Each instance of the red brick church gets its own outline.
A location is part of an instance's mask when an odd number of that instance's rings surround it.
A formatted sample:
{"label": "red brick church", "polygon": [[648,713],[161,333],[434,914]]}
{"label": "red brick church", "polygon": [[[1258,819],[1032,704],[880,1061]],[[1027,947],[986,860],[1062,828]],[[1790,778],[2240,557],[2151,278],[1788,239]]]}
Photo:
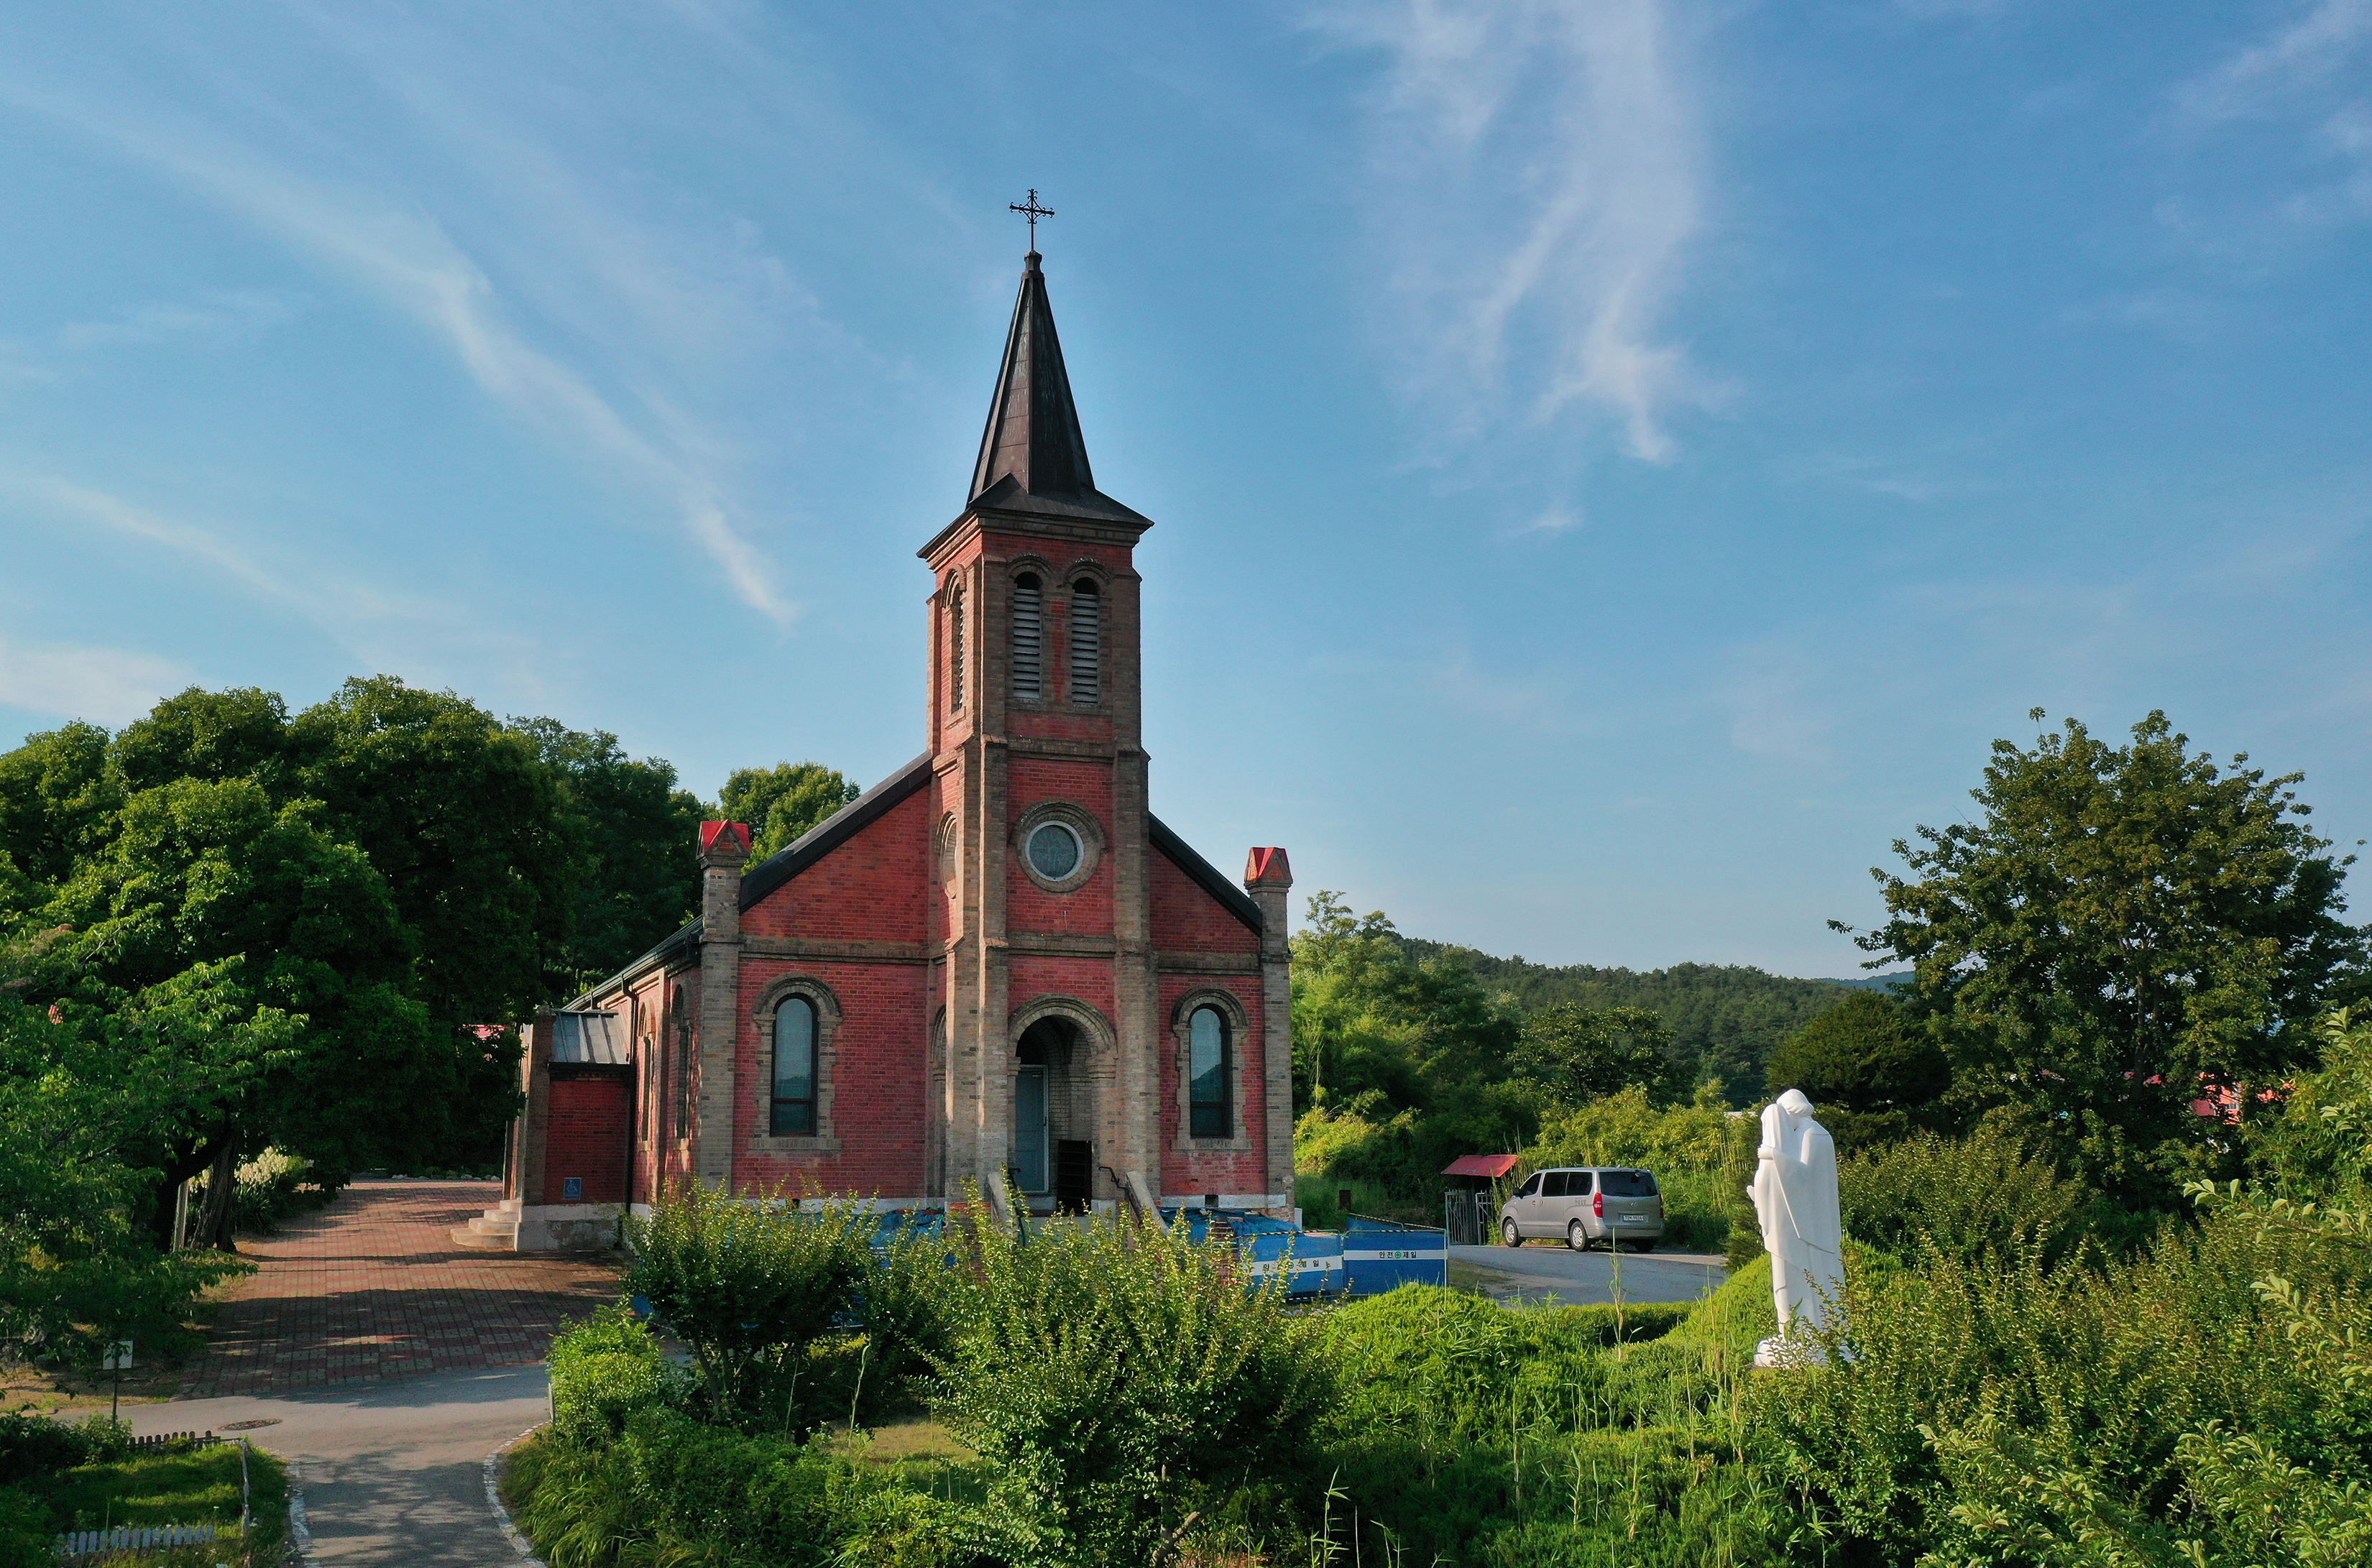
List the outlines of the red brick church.
{"label": "red brick church", "polygon": [[459,1234],[474,1245],[536,1249],[607,1242],[620,1204],[645,1205],[661,1181],[691,1177],[733,1190],[850,1191],[894,1208],[938,1207],[976,1183],[998,1206],[1035,1210],[1207,1203],[1285,1212],[1292,1200],[1286,855],[1254,848],[1238,886],[1151,815],[1141,719],[1139,584],[1132,552],[1151,521],[1095,487],[1036,251],[1029,254],[966,507],[918,552],[930,570],[927,749],[794,844],[747,869],[747,826],[703,823],[701,917],[629,967],[530,1028],[522,1072],[528,1107],[513,1131],[503,1205]]}

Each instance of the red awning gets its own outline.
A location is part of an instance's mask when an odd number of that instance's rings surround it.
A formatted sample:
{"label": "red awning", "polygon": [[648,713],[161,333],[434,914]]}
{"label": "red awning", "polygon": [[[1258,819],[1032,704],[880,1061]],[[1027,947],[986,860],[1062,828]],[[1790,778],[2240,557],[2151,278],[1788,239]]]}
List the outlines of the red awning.
{"label": "red awning", "polygon": [[1481,1155],[1462,1156],[1444,1168],[1442,1175],[1469,1176],[1496,1179],[1505,1176],[1517,1165],[1518,1156],[1509,1155]]}

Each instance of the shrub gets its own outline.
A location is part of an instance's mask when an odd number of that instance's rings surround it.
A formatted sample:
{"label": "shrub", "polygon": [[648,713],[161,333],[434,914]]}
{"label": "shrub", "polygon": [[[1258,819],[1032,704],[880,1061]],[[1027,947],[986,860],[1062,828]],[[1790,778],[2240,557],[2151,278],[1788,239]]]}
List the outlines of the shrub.
{"label": "shrub", "polygon": [[610,1305],[555,1338],[548,1353],[553,1430],[569,1442],[599,1446],[617,1437],[634,1412],[666,1403],[680,1394],[657,1340],[622,1305]]}
{"label": "shrub", "polygon": [[22,1411],[0,1414],[0,1485],[14,1485],[35,1476],[61,1470],[90,1461],[104,1444],[92,1429],[71,1427],[50,1418]]}
{"label": "shrub", "polygon": [[2067,1255],[2087,1231],[2095,1194],[2062,1175],[2011,1131],[1987,1123],[1964,1139],[1948,1140],[1929,1132],[1840,1163],[1839,1202],[1847,1231],[1859,1241],[1904,1257],[1924,1248],[1966,1261],[1991,1252],[2040,1249],[2043,1260],[2054,1263]]}
{"label": "shrub", "polygon": [[908,1221],[900,1225],[881,1249],[866,1248],[857,1295],[857,1315],[870,1338],[876,1373],[886,1388],[898,1379],[923,1374],[947,1362],[976,1307],[972,1276],[958,1267],[955,1245],[948,1231]]}
{"label": "shrub", "polygon": [[802,1360],[805,1348],[848,1309],[866,1268],[869,1220],[852,1200],[833,1200],[803,1211],[778,1193],[738,1198],[690,1180],[665,1189],[648,1217],[629,1216],[623,1224],[635,1258],[623,1281],[626,1291],[649,1300],[657,1316],[690,1346],[712,1419],[778,1421],[780,1407],[773,1396]]}
{"label": "shrub", "polygon": [[1027,1241],[989,1223],[971,1211],[980,1298],[934,1388],[934,1402],[957,1434],[981,1455],[991,1477],[978,1541],[991,1554],[1017,1565],[1145,1562],[1186,1528],[1192,1516],[1250,1481],[1295,1473],[1331,1391],[1319,1348],[1320,1319],[1288,1313],[1281,1273],[1251,1287],[1238,1274],[1227,1242],[1192,1243],[1181,1223],[1169,1230],[1122,1217],[1091,1217],[1048,1226]]}

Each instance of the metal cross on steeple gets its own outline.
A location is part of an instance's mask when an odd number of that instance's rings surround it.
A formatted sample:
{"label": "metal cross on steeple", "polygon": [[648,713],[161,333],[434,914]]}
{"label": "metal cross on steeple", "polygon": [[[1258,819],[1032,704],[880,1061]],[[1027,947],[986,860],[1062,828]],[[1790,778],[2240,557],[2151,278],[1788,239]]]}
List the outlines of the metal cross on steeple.
{"label": "metal cross on steeple", "polygon": [[1033,187],[1029,192],[1026,203],[1008,203],[1009,210],[1026,216],[1029,226],[1029,249],[1032,253],[1036,253],[1035,234],[1035,225],[1039,218],[1055,216],[1054,210],[1041,206],[1038,203],[1036,191]]}

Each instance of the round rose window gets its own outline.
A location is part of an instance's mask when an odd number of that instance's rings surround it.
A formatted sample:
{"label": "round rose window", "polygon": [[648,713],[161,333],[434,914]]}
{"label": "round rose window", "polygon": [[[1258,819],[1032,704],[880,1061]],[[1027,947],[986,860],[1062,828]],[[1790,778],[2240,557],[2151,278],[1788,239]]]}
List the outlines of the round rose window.
{"label": "round rose window", "polygon": [[1063,881],[1074,875],[1081,863],[1083,851],[1079,837],[1073,829],[1060,822],[1046,822],[1036,828],[1029,835],[1026,851],[1031,868],[1041,877],[1050,882]]}

